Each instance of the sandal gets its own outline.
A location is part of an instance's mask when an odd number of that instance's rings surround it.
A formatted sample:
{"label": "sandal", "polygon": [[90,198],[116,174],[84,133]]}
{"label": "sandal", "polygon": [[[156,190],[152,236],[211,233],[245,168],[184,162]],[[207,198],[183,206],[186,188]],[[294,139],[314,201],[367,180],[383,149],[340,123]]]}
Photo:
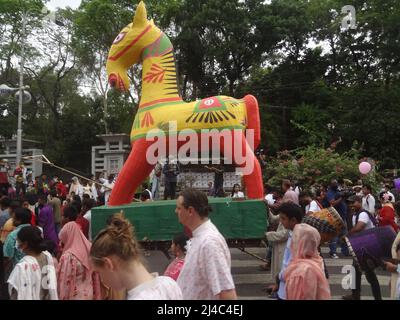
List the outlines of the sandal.
{"label": "sandal", "polygon": [[270,263],[266,263],[264,264],[259,266],[259,270],[264,271],[269,271],[271,270],[271,266]]}

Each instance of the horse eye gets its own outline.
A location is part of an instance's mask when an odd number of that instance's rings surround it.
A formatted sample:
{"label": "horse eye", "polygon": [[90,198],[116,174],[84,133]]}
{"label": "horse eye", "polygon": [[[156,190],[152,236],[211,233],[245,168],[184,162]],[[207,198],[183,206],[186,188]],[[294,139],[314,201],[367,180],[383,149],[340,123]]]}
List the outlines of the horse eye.
{"label": "horse eye", "polygon": [[115,39],[113,43],[114,44],[118,43],[119,42],[125,37],[126,33],[127,32],[123,32],[119,34]]}

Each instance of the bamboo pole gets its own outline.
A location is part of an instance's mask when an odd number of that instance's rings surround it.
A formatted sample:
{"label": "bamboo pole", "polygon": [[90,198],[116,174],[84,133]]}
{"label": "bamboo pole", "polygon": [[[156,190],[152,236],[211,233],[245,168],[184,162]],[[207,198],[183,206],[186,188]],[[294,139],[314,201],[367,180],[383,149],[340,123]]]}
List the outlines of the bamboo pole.
{"label": "bamboo pole", "polygon": [[[109,190],[113,190],[111,188],[104,186],[104,185],[93,180],[85,177],[74,172],[61,167],[56,165],[48,160],[44,155],[39,155],[41,156],[29,156],[23,157],[23,159],[37,161],[51,166],[61,170],[69,173],[80,178],[91,182],[101,186]],[[34,159],[37,157],[43,158],[47,161],[43,161],[42,159]]]}

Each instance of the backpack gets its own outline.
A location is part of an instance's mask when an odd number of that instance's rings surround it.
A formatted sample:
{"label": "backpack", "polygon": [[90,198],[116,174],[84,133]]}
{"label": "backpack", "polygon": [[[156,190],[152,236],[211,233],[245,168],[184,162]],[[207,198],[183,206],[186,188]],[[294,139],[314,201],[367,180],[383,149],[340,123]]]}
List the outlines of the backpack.
{"label": "backpack", "polygon": [[378,225],[378,222],[374,216],[366,210],[361,210],[363,211],[358,212],[356,215],[355,225],[357,225],[359,217],[359,215],[363,212],[368,213],[366,214],[370,217],[369,218],[375,227],[379,226]]}

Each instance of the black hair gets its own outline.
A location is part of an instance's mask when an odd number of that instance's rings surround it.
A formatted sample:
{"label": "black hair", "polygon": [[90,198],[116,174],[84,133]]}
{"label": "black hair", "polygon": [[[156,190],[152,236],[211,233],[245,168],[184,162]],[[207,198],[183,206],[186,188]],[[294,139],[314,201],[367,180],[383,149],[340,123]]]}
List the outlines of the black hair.
{"label": "black hair", "polygon": [[44,240],[43,241],[43,246],[45,246],[47,251],[53,256],[56,256],[57,252],[57,247],[56,243],[51,240],[46,239]]}
{"label": "black hair", "polygon": [[51,189],[50,194],[52,197],[57,197],[57,191],[55,189]]}
{"label": "black hair", "polygon": [[12,202],[11,200],[10,206],[9,206],[11,210],[12,211],[14,212],[17,208],[21,208],[22,205],[20,200],[13,200]]}
{"label": "black hair", "polygon": [[185,254],[186,252],[186,245],[189,238],[185,233],[178,233],[180,234],[176,234],[173,239],[173,243],[179,247]]}
{"label": "black hair", "polygon": [[64,218],[68,218],[70,222],[71,221],[76,221],[76,220],[78,216],[78,212],[77,208],[73,205],[69,205],[64,208],[63,214]]}
{"label": "black hair", "polygon": [[34,226],[25,226],[18,231],[17,238],[22,242],[26,242],[28,246],[28,248],[36,253],[40,253],[49,249],[49,243],[42,238],[42,235],[40,229]]}
{"label": "black hair", "polygon": [[26,208],[18,207],[20,208],[15,209],[15,220],[17,220],[21,222],[21,224],[30,224],[32,218],[32,214],[30,210]]}
{"label": "black hair", "polygon": [[304,215],[302,208],[294,203],[290,202],[284,202],[277,208],[277,212],[280,213],[285,214],[289,219],[294,218],[296,219],[298,223],[301,223],[302,220]]}
{"label": "black hair", "polygon": [[240,184],[237,183],[233,185],[231,196],[233,197],[235,191],[235,187],[238,186],[240,188],[241,188]]}
{"label": "black hair", "polygon": [[84,198],[86,199],[83,199],[82,204],[82,209],[84,208],[88,210],[91,210],[94,205],[94,201],[91,199],[90,198],[88,199]]}
{"label": "black hair", "polygon": [[143,183],[142,186],[144,189],[148,189],[148,183]]}
{"label": "black hair", "polygon": [[2,199],[1,197],[0,204],[1,206],[5,208],[8,208],[10,206],[11,202],[11,200],[7,197],[3,197]]}
{"label": "black hair", "polygon": [[320,197],[322,193],[322,190],[319,189],[318,191],[317,189],[315,193],[316,197]]}
{"label": "black hair", "polygon": [[147,190],[144,190],[141,194],[140,199],[143,201],[147,201],[145,200],[151,199],[150,194]]}
{"label": "black hair", "polygon": [[81,201],[89,200],[87,199],[91,199],[89,194],[85,193],[82,195],[83,200]]}
{"label": "black hair", "polygon": [[74,195],[72,200],[74,201],[72,202],[77,202],[81,204],[82,200],[81,200],[80,196],[75,194],[76,195]]}
{"label": "black hair", "polygon": [[372,189],[371,185],[367,184],[365,184],[364,183],[363,188],[365,188],[371,192],[372,190]]}
{"label": "black hair", "polygon": [[38,196],[38,200],[48,201],[47,200],[47,196],[45,194],[41,194]]}
{"label": "black hair", "polygon": [[311,197],[312,199],[312,195],[311,192],[306,191],[302,191],[299,195],[299,198],[306,197]]}
{"label": "black hair", "polygon": [[81,213],[82,205],[80,201],[78,202],[74,200],[73,200],[70,205],[76,208],[77,211],[79,215],[80,211]]}
{"label": "black hair", "polygon": [[187,188],[181,192],[181,196],[183,197],[183,206],[186,208],[192,207],[196,210],[200,217],[208,217],[209,214],[212,210],[208,203],[208,199],[206,194],[204,192],[191,188]]}

